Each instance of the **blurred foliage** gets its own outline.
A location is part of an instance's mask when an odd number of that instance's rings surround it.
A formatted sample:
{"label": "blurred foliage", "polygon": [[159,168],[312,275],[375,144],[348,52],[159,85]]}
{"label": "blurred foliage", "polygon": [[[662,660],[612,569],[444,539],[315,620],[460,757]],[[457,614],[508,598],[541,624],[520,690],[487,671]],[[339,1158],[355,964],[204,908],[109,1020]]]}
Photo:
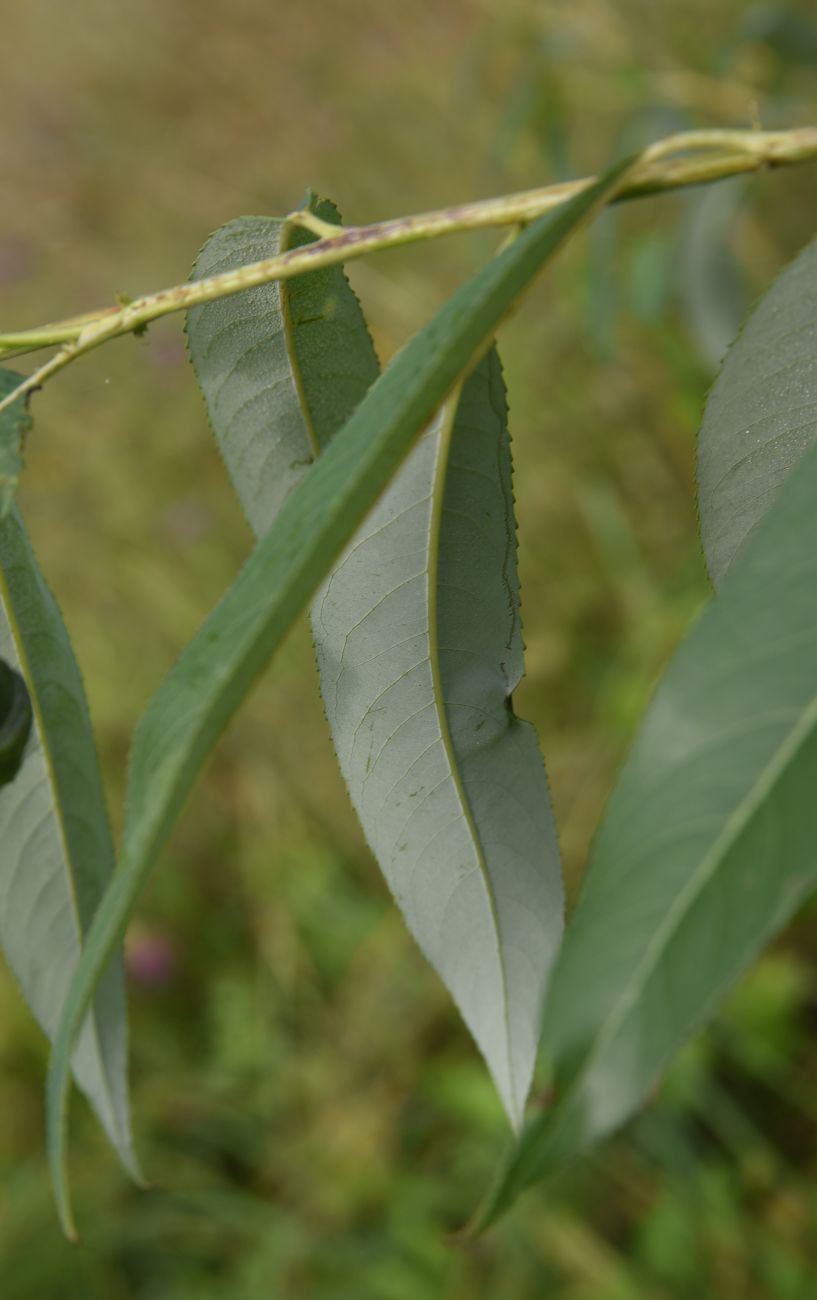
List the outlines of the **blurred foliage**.
{"label": "blurred foliage", "polygon": [[[42,1146],[43,1042],[6,975],[0,983],[0,1251],[3,1300],[262,1300],[274,1296],[367,1300],[496,1297],[566,1300],[811,1300],[817,1274],[815,909],[807,911],[747,978],[705,1034],[688,1044],[652,1103],[626,1132],[552,1186],[535,1192],[488,1238],[467,1249],[446,1235],[466,1218],[505,1138],[501,1112],[469,1038],[405,932],[351,815],[324,729],[305,628],[299,629],[225,738],[150,886],[131,938],[134,1099],[140,1144],[155,1190],[131,1190],[79,1104],[72,1155],[83,1246],[71,1249],[57,1236]],[[810,3],[592,1],[456,0],[388,6],[369,0],[307,0],[286,10],[265,0],[140,0],[130,5],[32,0],[4,11],[1,256],[4,327],[21,328],[183,279],[208,231],[232,216],[290,210],[309,185],[334,197],[348,221],[370,220],[590,172],[620,151],[684,126],[800,125],[816,119],[817,25]],[[538,723],[548,761],[572,892],[609,786],[657,674],[707,593],[694,516],[694,433],[717,353],[745,305],[813,232],[817,177],[807,169],[618,208],[523,303],[501,340],[511,400],[529,673],[517,709]],[[180,319],[98,351],[37,395],[23,503],[43,564],[62,603],[83,665],[117,826],[130,728],[164,672],[233,575],[251,542],[213,447],[185,357]],[[485,233],[378,256],[352,268],[384,359],[495,245]]]}

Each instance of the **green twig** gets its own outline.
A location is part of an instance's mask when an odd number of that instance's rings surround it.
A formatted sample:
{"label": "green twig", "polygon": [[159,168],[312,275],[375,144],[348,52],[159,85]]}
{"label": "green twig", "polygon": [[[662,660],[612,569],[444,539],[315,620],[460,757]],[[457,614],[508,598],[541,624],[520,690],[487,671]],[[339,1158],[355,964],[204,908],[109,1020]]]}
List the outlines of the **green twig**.
{"label": "green twig", "polygon": [[[60,350],[0,402],[0,412],[23,393],[31,391],[70,362],[112,338],[142,329],[157,318],[276,280],[281,280],[378,251],[462,231],[529,223],[593,183],[587,178],[364,226],[335,227],[302,210],[289,218],[320,236],[317,241],[274,257],[191,283],[178,285],[116,307],[110,307],[29,331],[0,334],[0,360],[20,352],[60,345]],[[647,148],[612,203],[773,167],[817,160],[817,126],[778,132],[719,130],[686,132],[671,136]]]}

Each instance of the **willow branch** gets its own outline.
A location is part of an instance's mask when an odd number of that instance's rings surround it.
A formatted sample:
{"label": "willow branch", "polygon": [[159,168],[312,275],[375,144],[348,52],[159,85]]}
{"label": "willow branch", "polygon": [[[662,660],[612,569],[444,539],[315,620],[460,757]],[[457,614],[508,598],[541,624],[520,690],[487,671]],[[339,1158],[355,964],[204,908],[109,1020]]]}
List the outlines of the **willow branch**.
{"label": "willow branch", "polygon": [[[117,305],[32,330],[0,334],[0,359],[50,346],[62,345],[59,351],[0,402],[0,411],[77,358],[114,337],[140,330],[161,317],[262,285],[394,247],[464,231],[525,224],[557,207],[594,182],[591,177],[362,226],[335,227],[302,210],[289,218],[318,235],[316,241],[268,259],[193,282],[182,284]],[[646,148],[611,201],[618,202],[767,169],[817,160],[817,126],[778,132],[723,130],[685,132],[667,138]]]}

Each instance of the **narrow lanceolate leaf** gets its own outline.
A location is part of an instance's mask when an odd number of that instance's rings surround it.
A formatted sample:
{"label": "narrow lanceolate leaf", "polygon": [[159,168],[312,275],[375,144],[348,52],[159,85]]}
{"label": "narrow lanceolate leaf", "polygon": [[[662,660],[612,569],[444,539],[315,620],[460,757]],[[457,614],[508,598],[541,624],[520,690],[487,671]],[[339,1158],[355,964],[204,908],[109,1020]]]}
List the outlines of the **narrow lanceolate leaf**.
{"label": "narrow lanceolate leaf", "polygon": [[670,664],[612,797],[593,848],[586,884],[554,973],[542,1032],[557,1075],[555,1107],[524,1130],[476,1224],[487,1225],[521,1190],[621,1124],[638,1107],[687,1033],[697,1025],[817,882],[817,541],[817,446],[808,451],[732,565],[719,592]]}
{"label": "narrow lanceolate leaf", "polygon": [[[513,716],[509,698],[523,671],[506,403],[498,360],[493,349],[457,399],[437,418],[353,541],[314,605],[312,621],[326,711],[347,785],[373,850],[413,932],[450,989],[485,1055],[513,1123],[521,1117],[536,1052],[543,985],[562,932],[562,891],[558,852],[544,770],[533,729]],[[293,483],[367,392],[378,366],[359,306],[338,267],[209,305],[189,314],[188,343],[217,438],[240,499],[257,535],[268,529]],[[196,275],[209,274],[280,252],[284,223],[267,217],[234,221],[211,237],[197,262]],[[317,214],[329,220],[335,210],[322,203]]]}
{"label": "narrow lanceolate leaf", "polygon": [[[378,375],[378,363],[362,312],[340,266],[333,266],[287,281],[269,284],[189,311],[187,329],[190,352],[218,444],[252,528],[258,537],[268,530],[288,494],[302,477],[319,450],[349,417]],[[210,237],[196,260],[194,280],[274,256],[314,240],[315,236],[278,218],[246,217],[229,222]],[[339,222],[338,212],[329,201],[311,203],[311,210],[324,221]]]}
{"label": "narrow lanceolate leaf", "polygon": [[510,696],[524,673],[506,404],[499,360],[493,348],[457,393],[446,403],[355,537],[315,602],[312,621],[325,705],[343,774],[370,844],[412,932],[453,995],[489,1066],[509,1117],[518,1126],[530,1084],[538,1041],[543,987],[561,938],[563,907],[559,855],[543,764],[534,729],[514,716]]}
{"label": "narrow lanceolate leaf", "polygon": [[[8,732],[0,719],[0,944],[29,1004],[48,1036],[52,1039],[92,916],[111,876],[114,857],[82,682],[59,611],[43,580],[18,514],[13,510],[0,524],[0,712],[5,685],[11,691]],[[117,957],[108,964],[74,1055],[74,1074],[127,1167],[133,1169],[126,1078],[126,1026],[122,965]]]}
{"label": "narrow lanceolate leaf", "polygon": [[[24,438],[30,427],[31,421],[28,411],[28,393],[15,401],[0,417],[0,523],[10,511],[23,467],[22,451]],[[7,397],[19,384],[23,377],[10,370],[0,370],[0,398]]]}
{"label": "narrow lanceolate leaf", "polygon": [[754,526],[770,507],[791,469],[817,437],[817,242],[812,243],[785,269],[756,307],[728,354],[707,403],[698,443],[698,486],[701,533],[710,574],[716,587]]}
{"label": "narrow lanceolate leaf", "polygon": [[67,1062],[78,1027],[96,987],[100,971],[119,939],[144,881],[218,735],[339,554],[379,496],[418,435],[473,360],[487,345],[498,325],[539,269],[617,188],[630,162],[620,165],[559,210],[536,221],[456,293],[398,355],[286,501],[239,576],[179,660],[150,705],[138,729],[132,754],[129,802],[121,865],[94,919],[83,956],[69,990],[49,1073],[47,1108],[52,1169],[63,1224],[72,1227],[64,1156],[68,1093]]}

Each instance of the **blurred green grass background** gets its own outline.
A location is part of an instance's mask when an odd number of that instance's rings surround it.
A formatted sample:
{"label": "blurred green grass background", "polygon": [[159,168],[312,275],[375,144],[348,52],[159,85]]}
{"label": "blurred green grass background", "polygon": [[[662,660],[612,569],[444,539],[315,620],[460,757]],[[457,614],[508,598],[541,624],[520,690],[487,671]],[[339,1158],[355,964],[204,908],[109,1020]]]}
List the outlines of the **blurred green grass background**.
{"label": "blurred green grass background", "polygon": [[[504,1141],[503,1119],[474,1047],[401,924],[347,804],[321,715],[307,631],[299,627],[225,737],[149,887],[130,937],[134,1105],[139,1144],[155,1189],[139,1193],[126,1184],[82,1104],[75,1105],[72,1169],[84,1244],[72,1249],[58,1236],[43,1155],[44,1044],[9,977],[0,972],[0,1292],[5,1300],[424,1300],[428,1297],[578,1300],[812,1300],[817,1291],[817,1061],[813,907],[761,961],[705,1033],[686,1047],[650,1106],[616,1140],[527,1200],[487,1238],[465,1249],[446,1238],[467,1217]],[[261,0],[26,1],[3,10],[0,269],[3,327],[20,329],[184,279],[207,232],[236,214],[287,212],[310,186],[336,199],[347,221],[371,220],[591,172],[632,146],[686,126],[799,126],[817,118],[817,27],[810,4],[777,4],[492,0],[375,4],[373,0],[302,0],[297,9]],[[516,708],[537,723],[545,746],[572,895],[605,797],[657,675],[708,592],[694,524],[694,437],[706,388],[743,310],[814,230],[817,172],[804,169],[626,206],[608,214],[527,299],[500,339],[510,394],[528,671]],[[251,542],[215,451],[185,356],[180,317],[90,356],[37,395],[23,505],[46,572],[62,603],[83,666],[117,828],[130,729],[169,665],[235,573]],[[350,268],[385,360],[495,245],[478,234],[378,256]]]}

